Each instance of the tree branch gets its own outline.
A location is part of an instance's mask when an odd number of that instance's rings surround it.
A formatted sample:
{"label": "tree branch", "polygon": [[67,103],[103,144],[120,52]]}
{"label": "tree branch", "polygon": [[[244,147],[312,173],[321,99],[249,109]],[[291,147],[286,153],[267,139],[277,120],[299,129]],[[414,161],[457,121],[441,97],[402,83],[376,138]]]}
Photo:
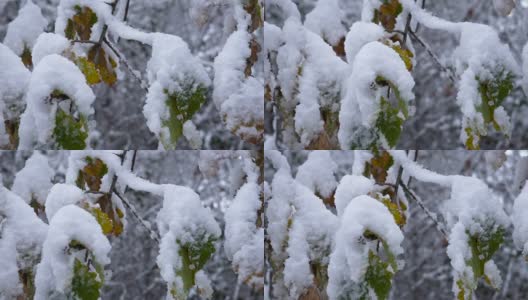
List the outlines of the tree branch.
{"label": "tree branch", "polygon": [[144,82],[138,75],[139,71],[134,70],[126,60],[115,47],[112,43],[105,39],[104,41],[107,46],[115,53],[121,63],[122,61],[123,65],[125,65],[126,68],[131,74],[140,84],[141,88],[143,88],[148,94],[148,88],[146,84]]}
{"label": "tree branch", "polygon": [[113,192],[123,203],[131,212],[132,214],[138,221],[147,231],[149,234],[150,238],[158,243],[160,243],[160,238],[158,234],[158,233],[153,230],[152,229],[150,223],[146,221],[141,217],[139,215],[135,207],[127,200],[115,189],[114,188]]}
{"label": "tree branch", "polygon": [[442,70],[444,72],[447,74],[449,79],[454,83],[456,83],[456,80],[450,69],[449,69],[442,64],[439,59],[434,53],[430,47],[420,38],[412,31],[411,30],[409,31],[411,38],[412,38],[420,44],[433,59],[433,60]]}
{"label": "tree branch", "polygon": [[435,224],[436,229],[443,235],[446,240],[448,239],[448,234],[446,230],[445,231],[445,226],[437,219],[436,214],[432,213],[425,205],[421,199],[410,190],[408,188],[406,185],[400,182],[400,185],[408,197],[412,198],[422,209],[426,214]]}

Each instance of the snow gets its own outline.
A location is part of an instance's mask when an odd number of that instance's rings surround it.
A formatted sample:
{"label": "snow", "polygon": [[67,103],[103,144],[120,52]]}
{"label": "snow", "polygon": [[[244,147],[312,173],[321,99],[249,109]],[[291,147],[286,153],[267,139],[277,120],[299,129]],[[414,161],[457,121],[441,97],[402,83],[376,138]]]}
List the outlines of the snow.
{"label": "snow", "polygon": [[307,187],[313,192],[326,199],[332,196],[332,195],[336,189],[337,183],[335,176],[338,167],[332,158],[329,151],[312,151],[303,165],[300,166],[297,172],[296,180]]}
{"label": "snow", "polygon": [[48,220],[52,220],[54,216],[61,208],[69,205],[73,205],[80,204],[81,201],[86,198],[83,191],[74,185],[66,184],[59,184],[54,185],[51,189],[45,203],[45,209],[46,215]]}
{"label": "snow", "polygon": [[35,278],[35,284],[36,288],[35,299],[40,300],[49,299],[50,295],[55,291],[62,293],[67,293],[73,278],[73,265],[76,258],[82,261],[84,255],[78,257],[65,251],[69,246],[70,242],[77,241],[85,247],[93,254],[95,261],[103,267],[110,263],[109,254],[111,246],[108,240],[102,232],[101,226],[91,214],[79,207],[72,205],[67,205],[60,209],[52,218],[50,222],[48,234],[43,246],[42,259],[37,268],[37,272]]}
{"label": "snow", "polygon": [[52,186],[52,181],[55,174],[54,170],[49,166],[47,158],[36,150],[26,162],[24,168],[17,173],[11,190],[22,198],[26,203],[31,204],[32,201],[36,201],[39,205],[44,205],[48,194]]}
{"label": "snow", "polygon": [[231,94],[229,98],[221,105],[221,110],[224,115],[227,128],[243,138],[260,140],[264,133],[258,128],[264,123],[263,104],[264,86],[262,81],[254,77],[249,77],[242,83],[237,91]]}
{"label": "snow", "polygon": [[522,250],[524,256],[528,256],[528,221],[526,215],[528,212],[528,184],[525,183],[523,188],[521,192],[514,201],[512,212],[513,212],[511,217],[514,229],[513,232],[513,239],[514,243],[517,248]]}
{"label": "snow", "polygon": [[45,56],[53,54],[62,54],[71,44],[64,36],[52,33],[41,33],[38,37],[33,48],[32,53],[32,62],[35,67]]}
{"label": "snow", "polygon": [[58,107],[57,102],[49,104],[46,100],[53,91],[58,90],[69,96],[71,100],[75,103],[77,109],[80,114],[86,117],[90,116],[95,113],[92,105],[95,99],[95,95],[87,84],[84,76],[80,70],[70,61],[63,57],[56,54],[45,56],[33,71],[26,96],[27,108],[21,118],[20,131],[19,130],[20,140],[19,149],[27,149],[32,148],[35,135],[39,143],[44,144],[49,140],[55,125],[55,114]]}
{"label": "snow", "polygon": [[197,129],[194,123],[190,120],[187,120],[183,125],[183,134],[188,141],[192,149],[200,149],[202,144],[202,136],[201,132]]}
{"label": "snow", "polygon": [[32,208],[21,198],[17,195],[3,187],[0,187],[0,226],[2,234],[0,236],[0,271],[0,294],[7,299],[14,299],[23,292],[21,283],[19,281],[19,270],[32,271],[30,267],[36,264],[41,252],[42,245],[46,236],[47,226],[37,216]]}
{"label": "snow", "polygon": [[[183,290],[183,283],[176,273],[182,266],[181,258],[177,255],[181,245],[203,242],[213,239],[217,239],[221,236],[221,231],[210,210],[202,206],[199,195],[195,193],[192,189],[186,187],[166,184],[168,185],[163,185],[163,205],[157,216],[157,223],[161,238],[160,251],[157,259],[157,263],[161,273],[162,278],[167,282],[169,289],[174,287],[178,290]],[[199,281],[203,282],[203,278]]]}
{"label": "snow", "polygon": [[[315,263],[325,266],[329,263],[328,259],[334,239],[333,238],[334,234],[338,227],[338,220],[336,216],[326,209],[321,199],[314,195],[312,191],[300,184],[296,183],[293,187],[295,193],[290,205],[294,206],[294,212],[291,217],[292,221],[292,225],[289,231],[286,252],[288,256],[284,264],[284,281],[289,290],[290,297],[295,299],[299,297],[305,289],[309,287],[313,281],[313,276],[310,270],[310,263]],[[271,224],[271,219],[268,215],[270,222]]]}
{"label": "snow", "polygon": [[484,266],[484,272],[489,280],[491,284],[491,286],[497,289],[501,287],[502,283],[502,279],[500,275],[500,271],[497,266],[493,260],[489,260],[491,261],[486,262]]}
{"label": "snow", "polygon": [[224,245],[227,256],[229,260],[233,261],[233,265],[239,276],[239,282],[245,282],[257,286],[263,286],[264,282],[263,277],[257,275],[263,273],[264,265],[264,229],[256,226],[259,218],[258,212],[262,206],[260,198],[261,187],[255,181],[250,181],[243,185],[239,190],[225,214],[225,241]]}
{"label": "snow", "polygon": [[238,30],[231,34],[225,44],[223,49],[216,58],[214,62],[214,67],[215,71],[214,82],[213,100],[217,108],[221,109],[224,102],[226,102],[229,98],[231,94],[239,89],[245,79],[244,70],[246,66],[246,60],[251,54],[251,49],[248,47],[251,39],[251,34],[244,30]]}
{"label": "snow", "polygon": [[[402,0],[401,2],[405,9],[411,12],[414,17],[422,24],[430,28],[448,31],[455,34],[459,39],[459,44],[453,54],[453,60],[456,71],[460,77],[459,90],[457,97],[457,101],[464,115],[463,126],[459,139],[465,144],[469,137],[465,131],[469,127],[473,132],[473,147],[478,147],[479,135],[487,135],[487,127],[481,114],[475,108],[480,106],[482,100],[479,91],[479,82],[491,80],[501,72],[509,73],[515,76],[520,73],[519,68],[507,44],[502,43],[496,30],[487,25],[467,22],[450,22],[433,16],[429,13],[417,6],[413,0]],[[511,129],[511,124],[505,111],[502,109],[497,112],[500,130],[509,136]],[[510,0],[494,1],[495,8],[508,15],[514,2]]]}
{"label": "snow", "polygon": [[[380,102],[380,98],[384,97],[386,89],[372,89],[372,83],[380,76],[391,82],[398,90],[402,99],[409,105],[409,102],[415,98],[413,90],[415,83],[413,78],[407,69],[397,52],[389,47],[379,42],[375,41],[364,45],[354,59],[352,73],[347,79],[346,90],[339,113],[340,127],[338,135],[339,141],[342,149],[349,149],[355,137],[357,128],[361,126],[368,128],[372,128],[378,116]],[[382,61],[380,57],[384,58]]]}
{"label": "snow", "polygon": [[202,298],[207,299],[211,299],[213,295],[213,289],[211,286],[211,282],[208,278],[206,274],[201,270],[195,274],[195,280],[196,286],[198,290],[198,293]]}
{"label": "snow", "polygon": [[0,65],[2,66],[0,69],[0,82],[3,82],[0,86],[0,103],[4,103],[3,116],[4,120],[9,120],[19,116],[25,105],[23,98],[30,80],[31,73],[24,65],[21,59],[6,46],[4,44],[0,44]]}
{"label": "snow", "polygon": [[367,178],[363,176],[353,175],[345,175],[341,180],[338,185],[335,193],[335,204],[338,216],[342,216],[350,202],[355,198],[359,196],[364,195],[374,190],[375,182],[371,179]]}
{"label": "snow", "polygon": [[153,41],[152,46],[152,55],[147,65],[147,74],[150,86],[143,112],[150,130],[166,145],[170,145],[170,134],[167,127],[162,127],[163,120],[168,120],[170,116],[167,107],[167,102],[168,94],[181,93],[185,92],[190,94],[201,88],[207,88],[210,84],[210,80],[204,68],[198,59],[192,55],[187,44],[180,38],[173,35],[159,33],[152,34]]}
{"label": "snow", "polygon": [[265,52],[268,52],[272,50],[277,50],[283,42],[282,34],[282,30],[277,26],[276,25],[265,22],[264,25],[264,37],[265,35],[264,44],[264,48]]}
{"label": "snow", "polygon": [[[163,195],[163,186],[151,182],[141,178],[132,173],[129,169],[124,167],[121,163],[121,158],[117,155],[122,153],[122,151],[110,150],[101,151],[91,150],[87,150],[83,151],[71,151],[68,160],[68,168],[66,172],[66,177],[65,181],[67,184],[74,185],[79,171],[87,165],[86,157],[97,158],[103,161],[107,165],[109,172],[102,179],[101,190],[109,190],[111,185],[113,174],[117,175],[119,183],[122,190],[126,185],[135,190],[148,192],[157,195]],[[115,197],[113,200],[116,204],[121,205],[120,201],[115,201]]]}
{"label": "snow", "polygon": [[301,18],[301,16],[296,4],[290,0],[270,0],[269,3],[277,6],[280,7],[286,16],[285,19],[290,18],[298,20],[302,19]]}
{"label": "snow", "polygon": [[378,41],[383,38],[386,34],[384,30],[380,25],[370,22],[357,21],[353,24],[350,29],[346,36],[345,43],[345,47],[346,57],[349,64],[353,64],[354,59],[364,45],[374,41]]}
{"label": "snow", "polygon": [[335,237],[335,246],[330,257],[330,263],[328,269],[329,280],[327,288],[329,299],[339,299],[343,296],[354,298],[350,293],[348,284],[351,280],[354,284],[359,284],[363,281],[368,265],[368,255],[369,249],[375,249],[377,243],[369,242],[361,238],[366,230],[368,230],[374,233],[384,241],[394,256],[403,255],[403,248],[401,247],[404,237],[400,229],[394,221],[394,218],[386,206],[377,200],[366,195],[362,195],[353,199],[348,205],[340,221],[340,225]]}
{"label": "snow", "polygon": [[216,106],[219,110],[226,124],[228,129],[247,140],[261,140],[263,133],[259,128],[264,123],[262,94],[264,94],[264,84],[261,79],[245,74],[247,62],[251,55],[250,43],[252,39],[252,35],[244,30],[240,29],[232,33],[227,40],[222,50],[215,59],[214,64],[214,83],[213,100]]}
{"label": "snow", "polygon": [[341,39],[345,36],[346,32],[342,21],[344,17],[342,10],[340,9],[338,0],[319,0],[313,10],[306,15],[304,26],[308,29],[319,35],[321,37],[331,45],[337,45]]}
{"label": "snow", "polygon": [[310,262],[324,266],[328,265],[328,256],[331,250],[334,233],[338,225],[337,217],[326,208],[322,200],[316,196],[310,189],[294,180],[290,173],[290,168],[285,158],[277,151],[267,151],[265,155],[277,169],[271,184],[271,198],[268,202],[266,213],[268,220],[267,233],[270,239],[273,252],[272,260],[276,263],[284,263],[284,282],[288,291],[290,298],[296,299],[313,283],[313,276],[310,270]]}
{"label": "snow", "polygon": [[8,26],[6,34],[3,43],[10,48],[13,52],[19,56],[21,56],[25,48],[30,50],[32,49],[37,38],[44,30],[48,22],[42,15],[40,8],[31,1],[33,0],[28,0],[24,6],[20,10],[18,15]]}
{"label": "snow", "polygon": [[456,220],[464,224],[471,234],[478,233],[482,229],[475,225],[476,222],[482,222],[489,218],[493,219],[499,226],[506,227],[510,224],[509,219],[504,211],[502,202],[493,196],[488,186],[479,178],[456,175],[453,178],[451,197],[446,204],[447,210],[446,220],[451,224],[452,218],[456,216]]}
{"label": "snow", "polygon": [[295,130],[299,134],[302,145],[307,146],[323,131],[323,121],[321,117],[321,108],[326,109],[334,114],[339,108],[342,79],[349,70],[348,65],[337,56],[331,47],[319,36],[301,26],[297,20],[286,20],[283,30],[283,38],[287,43],[279,49],[277,60],[279,68],[278,78],[281,85],[281,90],[287,102],[286,109],[293,108],[298,104],[295,110]]}

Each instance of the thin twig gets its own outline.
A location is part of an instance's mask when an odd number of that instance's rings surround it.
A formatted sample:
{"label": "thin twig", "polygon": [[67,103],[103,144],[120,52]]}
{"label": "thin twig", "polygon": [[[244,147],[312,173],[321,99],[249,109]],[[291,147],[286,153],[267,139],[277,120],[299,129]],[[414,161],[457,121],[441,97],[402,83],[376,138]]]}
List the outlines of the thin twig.
{"label": "thin twig", "polygon": [[429,210],[425,205],[421,199],[410,190],[408,188],[406,185],[400,182],[400,185],[408,197],[412,198],[422,209],[431,220],[435,223],[436,227],[437,230],[444,236],[446,240],[448,239],[448,235],[444,225],[439,222],[435,214],[430,211]]}
{"label": "thin twig", "polygon": [[72,39],[71,44],[77,43],[81,43],[96,44],[96,46],[99,42],[98,41],[84,40],[73,40]]}
{"label": "thin twig", "polygon": [[447,74],[449,79],[454,83],[456,83],[456,80],[450,69],[449,69],[442,64],[439,59],[434,53],[430,47],[420,38],[412,31],[409,31],[411,38],[412,38],[420,44],[433,59],[436,64]]}
{"label": "thin twig", "polygon": [[127,200],[115,189],[114,188],[113,192],[123,203],[131,212],[132,214],[144,228],[148,231],[149,235],[149,237],[159,243],[160,243],[160,238],[157,232],[156,232],[151,228],[150,223],[148,223],[140,217],[137,211],[133,205]]}
{"label": "thin twig", "polygon": [[115,53],[121,63],[122,62],[124,66],[125,64],[126,69],[130,72],[133,77],[139,82],[141,87],[148,93],[148,88],[145,84],[143,80],[135,73],[138,72],[134,70],[130,65],[123,57],[120,53],[115,47],[112,43],[107,40],[104,40],[105,44]]}
{"label": "thin twig", "polygon": [[127,20],[129,9],[130,0],[127,0],[127,2],[125,8],[125,12],[123,21],[126,22]]}

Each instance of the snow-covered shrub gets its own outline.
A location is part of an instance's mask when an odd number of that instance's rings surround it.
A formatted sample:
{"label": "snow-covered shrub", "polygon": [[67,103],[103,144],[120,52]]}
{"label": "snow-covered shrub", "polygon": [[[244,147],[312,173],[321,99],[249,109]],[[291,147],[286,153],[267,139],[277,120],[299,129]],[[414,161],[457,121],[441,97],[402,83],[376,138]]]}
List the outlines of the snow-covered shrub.
{"label": "snow-covered shrub", "polygon": [[[517,62],[506,43],[501,41],[497,32],[489,25],[466,22],[453,22],[433,16],[412,0],[364,0],[361,15],[361,20],[354,22],[348,31],[344,30],[342,5],[339,1],[317,0],[311,12],[307,13],[303,23],[296,5],[290,1],[269,1],[270,8],[278,8],[285,13],[280,27],[272,24],[267,25],[272,41],[266,49],[268,70],[266,76],[266,100],[273,104],[271,111],[274,122],[273,134],[266,138],[281,147],[312,149],[389,149],[397,146],[405,121],[413,116],[415,97],[414,92],[415,80],[411,73],[417,63],[412,41],[419,40],[415,31],[418,25],[451,33],[460,41],[452,54],[452,68],[457,73],[449,77],[454,80],[459,79],[456,101],[463,114],[460,140],[469,149],[479,149],[481,136],[486,136],[491,128],[510,136],[512,129],[508,114],[503,104],[516,86],[521,73]],[[511,11],[513,1],[500,1],[498,11]],[[438,59],[430,53],[439,64]]]}
{"label": "snow-covered shrub", "polygon": [[262,1],[258,0],[235,0],[234,15],[237,25],[236,30],[229,36],[224,47],[215,60],[214,65],[215,74],[213,98],[216,106],[220,111],[229,130],[246,140],[253,143],[260,143],[263,138],[264,121],[263,108],[264,83],[259,74],[261,66],[261,62],[263,14]]}
{"label": "snow-covered shrub", "polygon": [[[215,278],[209,279],[207,264],[221,247],[225,247],[225,253],[220,250],[218,256],[227,257],[238,277],[239,284],[258,291],[262,290],[264,283],[264,238],[262,178],[262,156],[243,151],[220,151],[213,153],[204,152],[204,157],[210,156],[199,163],[202,171],[217,168],[220,159],[229,159],[242,168],[244,184],[239,186],[239,168],[234,166],[233,184],[238,191],[225,213],[225,228],[224,235],[215,214],[191,187],[168,184],[158,184],[139,177],[132,171],[137,154],[124,151],[102,151],[88,150],[59,154],[64,159],[59,170],[51,169],[45,155],[35,151],[27,160],[25,166],[16,174],[11,191],[4,187],[0,189],[0,281],[0,298],[55,299],[60,298],[94,300],[103,298],[103,287],[111,280],[112,272],[109,266],[112,243],[126,232],[129,218],[133,217],[146,231],[159,252],[155,261],[161,277],[167,283],[167,299],[185,299],[197,295],[207,299],[213,297]],[[148,202],[162,198],[156,218],[156,227],[143,219],[127,198],[127,190],[134,190],[154,197]]]}
{"label": "snow-covered shrub", "polygon": [[244,282],[252,286],[256,289],[261,289],[264,284],[264,241],[263,206],[263,198],[259,168],[252,158],[247,156],[240,158],[242,159],[244,175],[246,181],[238,190],[232,202],[225,215],[226,222],[225,233],[226,240],[224,244],[227,256],[232,262],[233,267],[237,273],[239,282]]}
{"label": "snow-covered shrub", "polygon": [[47,225],[41,220],[37,216],[31,207],[21,198],[12,192],[1,186],[0,191],[0,267],[0,295],[6,299],[12,299],[20,296],[25,295],[31,298],[34,292],[32,286],[34,286],[35,266],[40,260],[43,245],[47,232]]}
{"label": "snow-covered shrub", "polygon": [[[147,93],[143,112],[149,129],[158,139],[160,148],[175,149],[181,136],[185,136],[192,148],[201,148],[203,136],[193,123],[193,117],[208,99],[213,98],[229,130],[249,142],[257,144],[262,141],[264,124],[263,101],[264,94],[261,61],[263,10],[261,1],[217,1],[226,6],[225,31],[232,34],[214,61],[215,78],[214,90],[211,94],[211,79],[202,61],[192,53],[185,41],[178,36],[157,32],[143,32],[125,24],[130,3],[123,5],[125,1],[110,3],[98,0],[59,0],[53,33],[44,32],[49,22],[42,16],[39,6],[30,0],[21,9],[17,18],[9,24],[4,42],[1,47],[3,64],[1,76],[2,84],[0,106],[0,146],[7,148],[17,148],[49,147],[63,149],[87,149],[94,145],[98,136],[92,116],[93,112],[85,109],[96,100],[92,88],[103,83],[109,86],[116,86],[124,75],[122,68],[129,72]],[[153,48],[144,75],[133,68],[116,45],[120,38],[139,42]],[[197,12],[209,4],[197,3]],[[236,29],[228,25],[236,20],[238,25]],[[42,106],[43,102],[49,105],[47,109],[35,105]],[[4,71],[15,76],[4,76]],[[53,88],[49,92],[43,85]],[[17,54],[21,59],[12,59]]]}
{"label": "snow-covered shrub", "polygon": [[210,211],[202,206],[199,196],[190,188],[172,185],[163,185],[163,206],[157,217],[158,228],[161,236],[160,250],[157,260],[163,279],[167,282],[169,295],[174,299],[182,300],[187,299],[190,289],[194,287],[198,288],[198,293],[207,298],[212,297],[210,283],[202,269],[215,250],[215,241],[220,237],[221,231]]}
{"label": "snow-covered shrub", "polygon": [[[471,299],[481,279],[494,288],[499,289],[502,281],[499,270],[492,257],[503,244],[510,222],[502,202],[480,178],[458,175],[442,175],[424,168],[412,160],[413,152],[407,154],[403,151],[355,151],[351,173],[343,176],[337,185],[333,174],[338,167],[328,152],[309,153],[307,161],[299,165],[297,178],[292,178],[290,164],[277,150],[266,151],[266,156],[275,170],[270,183],[266,206],[267,228],[266,242],[267,260],[272,270],[270,285],[273,289],[273,297],[284,299],[312,299],[310,297],[336,299],[390,299],[394,275],[405,268],[405,259],[403,246],[405,227],[410,216],[410,205],[417,205],[433,223],[443,239],[448,243],[446,253],[452,267],[453,293],[457,299]],[[443,206],[443,219],[428,210],[424,203],[408,186],[411,179],[422,182],[431,183],[450,189],[450,196]],[[522,249],[526,243],[523,215],[523,202],[525,198],[524,190],[515,202],[513,218],[515,244]],[[334,196],[324,200],[315,195],[314,183],[306,178],[306,171],[321,185],[329,188]]]}

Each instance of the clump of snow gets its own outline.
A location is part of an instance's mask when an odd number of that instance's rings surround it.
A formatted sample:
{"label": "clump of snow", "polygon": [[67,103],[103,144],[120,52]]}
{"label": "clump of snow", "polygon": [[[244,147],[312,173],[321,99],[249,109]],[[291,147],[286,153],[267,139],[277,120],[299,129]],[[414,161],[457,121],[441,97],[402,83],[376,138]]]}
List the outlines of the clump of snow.
{"label": "clump of snow", "polygon": [[17,173],[11,190],[17,194],[29,204],[34,201],[41,205],[45,205],[46,198],[52,186],[52,182],[55,172],[49,165],[46,157],[37,151],[36,150],[26,162],[24,168]]}
{"label": "clump of snow", "polygon": [[202,144],[202,137],[201,133],[196,127],[194,123],[190,120],[187,120],[183,125],[183,134],[186,138],[193,149],[200,149]]}
{"label": "clump of snow", "polygon": [[293,187],[295,193],[290,205],[295,209],[291,217],[292,221],[291,227],[288,233],[288,239],[286,251],[289,257],[285,260],[284,267],[284,281],[289,290],[290,297],[297,298],[308,288],[313,284],[313,277],[310,267],[310,263],[316,263],[322,266],[327,266],[329,263],[329,257],[334,239],[333,238],[334,234],[338,227],[338,218],[326,208],[322,200],[313,194],[314,193],[301,184],[295,183]]}
{"label": "clump of snow", "polygon": [[278,71],[278,78],[285,101],[283,110],[295,110],[295,130],[299,136],[302,144],[306,147],[323,132],[324,123],[321,116],[322,110],[326,110],[330,114],[336,114],[340,106],[341,91],[343,78],[348,72],[348,65],[337,56],[331,46],[326,43],[321,37],[305,29],[296,19],[288,19],[283,28],[283,38],[285,45],[281,46],[277,57]]}
{"label": "clump of snow", "polygon": [[256,226],[259,221],[259,211],[263,205],[260,198],[261,188],[256,182],[252,181],[245,184],[240,188],[225,214],[226,227],[225,228],[225,241],[224,245],[227,257],[233,262],[234,269],[237,270],[239,282],[244,282],[256,286],[263,286],[264,254],[264,228]]}
{"label": "clump of snow", "polygon": [[304,22],[305,27],[322,37],[325,40],[331,45],[337,45],[341,39],[345,36],[345,29],[342,21],[344,17],[343,13],[340,8],[338,0],[319,0],[313,10],[306,15],[305,24]]}
{"label": "clump of snow", "polygon": [[335,176],[338,167],[332,158],[329,151],[311,151],[307,160],[300,166],[297,172],[296,180],[307,187],[312,191],[325,199],[331,197],[336,189],[337,183]]}
{"label": "clump of snow", "polygon": [[10,48],[13,52],[19,56],[21,56],[25,49],[31,50],[33,47],[37,38],[44,30],[47,25],[47,21],[42,15],[40,8],[31,1],[33,0],[28,0],[25,5],[21,8],[17,17],[8,25],[6,34],[4,40],[4,44]]}
{"label": "clump of snow", "polygon": [[60,209],[50,220],[49,231],[43,246],[42,259],[37,268],[35,279],[35,284],[36,288],[35,295],[35,300],[43,300],[48,299],[53,295],[67,294],[73,278],[73,267],[75,259],[83,260],[81,258],[69,253],[64,249],[68,249],[71,242],[75,241],[83,245],[93,256],[96,262],[103,267],[110,263],[109,254],[111,247],[110,243],[103,233],[100,225],[92,215],[81,208],[73,205],[67,205]]}
{"label": "clump of snow", "polygon": [[354,59],[364,45],[374,41],[378,41],[384,37],[385,33],[384,29],[380,25],[370,22],[357,21],[353,24],[350,29],[346,36],[345,45],[346,58],[349,64],[353,64]]}
{"label": "clump of snow", "polygon": [[371,179],[364,177],[366,176],[350,175],[345,175],[341,180],[336,190],[335,195],[335,204],[338,216],[342,216],[351,200],[361,195],[365,195],[370,192],[374,190],[375,182]]}
{"label": "clump of snow", "polygon": [[26,97],[27,107],[21,118],[20,129],[19,131],[20,139],[19,149],[27,149],[32,148],[36,138],[40,144],[45,144],[49,139],[55,126],[55,115],[60,103],[54,102],[50,104],[48,98],[54,91],[58,90],[65,94],[72,100],[80,114],[86,117],[90,117],[94,112],[92,105],[95,99],[95,95],[87,84],[83,73],[70,61],[63,57],[56,54],[45,56],[35,68],[32,74]]}
{"label": "clump of snow", "polygon": [[341,106],[339,114],[340,126],[338,136],[340,145],[342,149],[350,149],[353,140],[357,139],[358,128],[362,126],[371,129],[374,125],[378,116],[381,99],[386,93],[386,88],[380,88],[372,89],[372,85],[378,76],[380,76],[392,83],[398,90],[401,98],[407,106],[414,98],[413,88],[415,84],[414,80],[397,52],[388,46],[376,41],[364,45],[354,59],[352,73],[347,79],[346,90]]}
{"label": "clump of snow", "polygon": [[215,70],[214,82],[213,101],[223,117],[228,129],[232,131],[246,140],[255,141],[261,140],[263,136],[262,125],[264,121],[263,106],[264,83],[259,79],[246,73],[246,69],[248,61],[252,53],[250,46],[252,39],[252,35],[245,30],[239,29],[231,34],[227,40],[222,50],[215,59],[214,64],[214,72]]}
{"label": "clump of snow", "polygon": [[23,99],[30,81],[31,73],[23,64],[21,58],[16,55],[13,51],[3,44],[0,44],[0,65],[2,66],[0,69],[0,82],[3,82],[0,86],[0,103],[4,103],[3,112],[3,120],[10,120],[18,117],[25,107],[25,103]]}
{"label": "clump of snow", "polygon": [[313,275],[310,269],[310,264],[314,263],[324,266],[328,265],[328,257],[331,251],[334,233],[338,225],[337,217],[326,208],[322,200],[316,196],[310,189],[294,180],[291,175],[289,166],[285,158],[277,151],[268,151],[265,155],[277,169],[271,185],[271,198],[268,203],[266,214],[268,218],[268,233],[272,247],[273,253],[272,259],[277,263],[284,265],[284,283],[290,297],[295,300],[313,284]]}
{"label": "clump of snow", "polygon": [[83,191],[76,186],[68,184],[55,184],[51,189],[45,203],[45,209],[46,215],[48,220],[52,220],[54,215],[63,207],[70,205],[75,205],[79,203],[86,198]]}
{"label": "clump of snow", "polygon": [[340,225],[335,237],[336,244],[330,257],[330,263],[328,269],[329,280],[327,288],[327,292],[330,299],[339,299],[343,296],[354,298],[354,296],[359,297],[359,294],[355,295],[350,295],[350,281],[356,285],[362,283],[368,266],[368,258],[369,250],[376,249],[377,242],[368,241],[363,238],[363,234],[367,230],[374,233],[385,242],[394,256],[402,255],[403,251],[401,244],[403,242],[404,236],[387,207],[377,200],[365,195],[353,198],[348,205],[340,221]]}
{"label": "clump of snow", "polygon": [[269,3],[277,6],[281,8],[281,9],[285,14],[285,19],[292,18],[297,20],[301,20],[301,16],[296,4],[290,0],[270,0]]}
{"label": "clump of snow", "polygon": [[[197,243],[219,239],[221,231],[210,210],[202,206],[199,196],[191,189],[186,187],[173,185],[163,185],[163,206],[159,212],[157,218],[157,223],[161,238],[160,251],[157,259],[157,263],[161,273],[162,278],[167,282],[169,290],[174,288],[178,291],[183,289],[183,281],[176,272],[182,268],[183,264],[181,259],[178,255],[180,247],[184,245],[191,245]],[[199,282],[204,282],[202,277]]]}
{"label": "clump of snow", "polygon": [[[151,131],[162,141],[162,145],[170,145],[170,133],[168,128],[162,126],[163,121],[168,120],[170,116],[170,112],[167,106],[167,98],[172,94],[186,93],[191,94],[201,88],[207,88],[210,84],[210,80],[203,66],[197,58],[193,56],[189,49],[187,44],[179,37],[172,35],[160,33],[155,33],[151,35],[153,40],[152,47],[152,55],[147,65],[147,73],[150,86],[143,112],[147,120],[147,125]],[[180,119],[184,116],[178,116]]]}
{"label": "clump of snow", "polygon": [[447,209],[446,218],[451,225],[455,220],[462,223],[468,229],[471,234],[479,233],[479,228],[474,226],[475,222],[479,221],[484,222],[486,218],[490,218],[494,220],[498,226],[506,227],[510,224],[507,216],[503,209],[502,202],[493,196],[488,186],[481,180],[477,178],[455,175],[453,178],[451,196],[446,205]]}
{"label": "clump of snow", "polygon": [[47,225],[39,219],[32,208],[19,196],[3,187],[0,187],[0,223],[1,227],[0,244],[0,279],[0,294],[7,299],[14,299],[22,294],[22,285],[19,281],[19,271],[28,272],[33,272],[33,267],[37,264],[47,231]]}
{"label": "clump of snow", "polygon": [[45,56],[53,54],[62,54],[71,44],[64,36],[52,33],[41,33],[38,37],[33,48],[32,53],[32,62],[35,67]]}
{"label": "clump of snow", "polygon": [[514,228],[513,235],[513,239],[515,244],[517,248],[522,249],[524,256],[528,256],[528,221],[526,218],[526,213],[528,213],[528,184],[525,184],[521,192],[514,201],[514,205],[512,209],[513,213],[511,217]]}

